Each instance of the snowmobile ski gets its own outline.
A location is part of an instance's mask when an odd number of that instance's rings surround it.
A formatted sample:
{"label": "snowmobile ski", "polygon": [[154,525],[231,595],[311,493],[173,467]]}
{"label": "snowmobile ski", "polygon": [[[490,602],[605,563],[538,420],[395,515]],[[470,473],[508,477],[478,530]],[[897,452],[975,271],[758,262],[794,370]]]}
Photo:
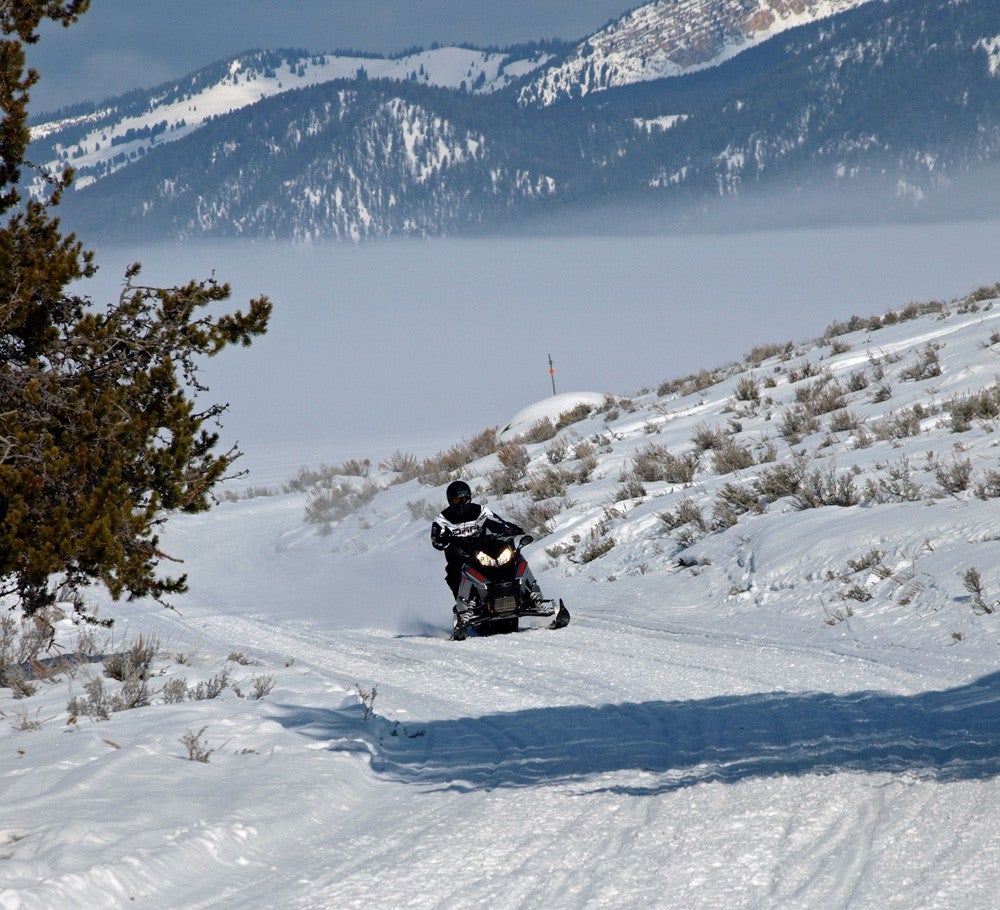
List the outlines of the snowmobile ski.
{"label": "snowmobile ski", "polygon": [[564,628],[570,623],[571,615],[561,599],[559,601],[559,607],[555,617],[548,627],[553,630]]}

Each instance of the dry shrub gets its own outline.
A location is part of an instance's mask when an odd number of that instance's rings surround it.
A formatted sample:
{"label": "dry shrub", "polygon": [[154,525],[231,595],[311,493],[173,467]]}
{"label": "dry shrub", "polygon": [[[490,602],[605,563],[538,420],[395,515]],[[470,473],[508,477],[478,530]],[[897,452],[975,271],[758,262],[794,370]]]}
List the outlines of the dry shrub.
{"label": "dry shrub", "polygon": [[783,409],[779,425],[779,432],[789,445],[796,445],[801,442],[803,437],[819,431],[820,427],[820,422],[818,418],[802,405],[796,405],[792,407]]}
{"label": "dry shrub", "polygon": [[614,501],[618,502],[633,499],[639,499],[645,496],[647,492],[641,480],[632,472],[628,472],[620,478],[621,484],[616,490],[614,494]]}
{"label": "dry shrub", "polygon": [[582,546],[577,549],[576,556],[572,561],[586,564],[599,558],[615,547],[616,543],[613,537],[607,536],[607,526],[602,522],[591,529],[587,536],[582,542]]}
{"label": "dry shrub", "polygon": [[549,467],[533,473],[527,478],[526,489],[532,500],[536,502],[557,497],[565,497],[567,484],[572,478],[572,474],[564,470]]}
{"label": "dry shrub", "polygon": [[373,499],[383,489],[375,482],[367,478],[362,484],[345,481],[316,485],[309,489],[304,518],[307,523],[320,525],[324,531],[328,532],[332,523],[341,520],[353,514]]}
{"label": "dry shrub", "polygon": [[687,524],[691,524],[701,531],[707,531],[707,524],[700,508],[691,497],[685,497],[678,505],[676,511],[661,513],[660,517],[668,529],[672,531]]}
{"label": "dry shrub", "polygon": [[806,469],[806,459],[800,456],[773,466],[761,472],[754,482],[754,488],[758,496],[767,503],[774,502],[783,498],[796,495],[801,485]]}
{"label": "dry shrub", "polygon": [[343,464],[330,466],[322,464],[317,468],[300,467],[295,478],[283,485],[284,492],[304,492],[319,484],[332,485],[340,478],[355,477],[369,477],[371,464],[368,459],[359,460],[355,459],[350,459]]}
{"label": "dry shrub", "polygon": [[935,471],[935,476],[943,492],[948,494],[955,495],[968,489],[971,483],[972,475],[972,463],[970,459],[960,459],[955,455],[950,466],[938,465]]}
{"label": "dry shrub", "polygon": [[903,380],[920,381],[940,376],[942,372],[936,346],[928,344],[921,352],[916,362],[900,372],[900,376]]}
{"label": "dry shrub", "polygon": [[594,407],[588,404],[582,403],[573,408],[559,414],[554,428],[557,432],[565,428],[590,416],[593,413]]}
{"label": "dry shrub", "polygon": [[517,441],[528,444],[545,442],[554,437],[557,431],[556,427],[548,417],[539,420],[534,423],[523,433],[517,437]]}
{"label": "dry shrub", "polygon": [[519,443],[513,442],[501,447],[497,453],[501,467],[497,470],[489,473],[486,477],[486,491],[497,496],[508,495],[522,489],[529,458],[526,448]]}
{"label": "dry shrub", "polygon": [[725,438],[724,442],[713,450],[712,455],[713,465],[717,473],[724,474],[746,469],[753,466],[756,462],[753,453],[749,447],[739,444],[732,436]]}
{"label": "dry shrub", "polygon": [[521,491],[525,471],[507,467],[502,467],[497,470],[488,473],[485,478],[485,489],[487,493],[496,496],[505,496]]}
{"label": "dry shrub", "polygon": [[989,421],[997,419],[1000,414],[1000,381],[992,386],[967,395],[957,396],[944,403],[944,410],[950,415],[952,432],[965,432],[971,429],[974,421]]}
{"label": "dry shrub", "polygon": [[852,432],[860,429],[861,423],[858,417],[845,408],[832,412],[829,421],[829,430],[832,432]]}
{"label": "dry shrub", "polygon": [[699,463],[699,457],[693,452],[681,457],[673,456],[665,447],[655,444],[649,444],[634,456],[633,473],[639,480],[647,482],[663,482],[685,484],[692,481]]}
{"label": "dry shrub", "polygon": [[983,478],[976,483],[974,490],[976,497],[982,500],[987,500],[995,498],[1000,498],[1000,472],[992,470],[987,470]]}
{"label": "dry shrub", "polygon": [[397,451],[379,466],[384,470],[396,474],[395,483],[403,483],[415,478],[425,485],[438,486],[448,482],[463,468],[475,461],[497,451],[498,447],[496,428],[487,428],[472,438],[421,460],[412,455]]}
{"label": "dry shrub", "polygon": [[739,378],[734,395],[736,400],[746,402],[759,403],[761,397],[760,384],[753,375],[744,375]]}
{"label": "dry shrub", "polygon": [[792,341],[788,341],[783,344],[774,343],[755,345],[744,357],[745,362],[755,367],[759,367],[765,361],[780,355],[786,355],[790,353],[794,346]]}
{"label": "dry shrub", "polygon": [[755,492],[749,488],[726,482],[720,490],[713,506],[713,516],[715,527],[719,529],[725,529],[735,525],[740,516],[748,512],[761,513],[763,509]]}
{"label": "dry shrub", "polygon": [[141,634],[130,646],[109,656],[106,660],[104,666],[104,674],[109,678],[124,682],[134,678],[145,680],[151,676],[151,667],[160,649],[160,641],[157,637],[147,638]]}
{"label": "dry shrub", "polygon": [[853,477],[849,472],[836,476],[834,468],[825,471],[818,469],[804,474],[800,485],[794,496],[798,508],[802,510],[827,506],[846,507],[856,505],[860,498],[856,489]]}
{"label": "dry shrub", "polygon": [[528,465],[530,459],[526,448],[522,445],[515,442],[511,442],[501,447],[497,452],[498,458],[502,466],[519,472],[523,475]]}
{"label": "dry shrub", "polygon": [[537,502],[530,502],[522,507],[518,507],[508,510],[509,518],[537,539],[541,539],[551,533],[553,520],[571,504],[566,500],[551,499]]}
{"label": "dry shrub", "polygon": [[711,427],[704,423],[697,425],[694,429],[690,440],[699,452],[711,450],[724,444],[729,434],[720,427]]}
{"label": "dry shrub", "polygon": [[891,414],[883,419],[870,424],[870,430],[875,438],[883,441],[887,440],[904,438],[919,435],[922,416],[921,412],[912,408],[907,408],[897,414]]}
{"label": "dry shrub", "polygon": [[38,662],[40,653],[49,641],[50,635],[42,626],[31,621],[20,624],[11,615],[1,615],[0,620],[0,687],[11,689],[15,698],[27,697],[37,692],[37,686],[29,680],[25,670]]}
{"label": "dry shrub", "polygon": [[579,484],[584,484],[589,482],[592,476],[593,472],[597,467],[598,463],[595,456],[591,455],[580,459],[578,464],[572,472],[572,482]]}

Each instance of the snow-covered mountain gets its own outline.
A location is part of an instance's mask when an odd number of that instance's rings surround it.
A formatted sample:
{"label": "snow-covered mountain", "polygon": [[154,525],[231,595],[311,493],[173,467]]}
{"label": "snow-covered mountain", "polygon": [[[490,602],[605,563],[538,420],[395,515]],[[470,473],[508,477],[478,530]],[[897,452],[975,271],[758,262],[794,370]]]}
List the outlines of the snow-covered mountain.
{"label": "snow-covered mountain", "polygon": [[[635,81],[595,92],[591,74],[571,76],[573,99],[540,107],[518,103],[533,83],[512,81],[520,74],[560,73],[566,60],[541,47],[511,54],[446,48],[392,60],[310,57],[285,52],[263,53],[220,63],[185,80],[36,124],[29,156],[55,169],[75,165],[78,190],[64,199],[64,217],[84,236],[167,237],[214,236],[364,239],[408,235],[426,236],[529,228],[554,229],[603,229],[609,209],[668,228],[712,220],[761,224],[989,215],[1000,201],[995,169],[1000,163],[1000,111],[997,58],[1000,8],[993,0],[889,0],[867,3],[775,5],[766,16],[756,3],[724,7],[740,22],[762,23],[734,57],[711,50],[703,68],[683,76]],[[640,8],[634,16],[684,12],[694,35],[715,5],[660,4]],[[651,57],[637,46],[622,56],[646,68]],[[769,211],[757,203],[778,196]]]}
{"label": "snow-covered mountain", "polygon": [[871,0],[656,0],[631,11],[584,40],[558,62],[547,67],[517,91],[520,104],[546,105],[615,87],[694,72],[713,67],[789,29],[855,8]]}
{"label": "snow-covered mountain", "polygon": [[[40,166],[57,173],[68,164],[77,172],[76,185],[78,190],[141,159],[155,148],[182,139],[214,119],[234,113],[265,99],[312,86],[340,80],[386,79],[480,93],[496,92],[545,63],[551,55],[541,50],[526,59],[507,53],[448,47],[426,50],[392,58],[308,53],[292,50],[263,51],[244,54],[202,70],[185,79],[164,84],[149,92],[139,91],[77,113],[45,120],[32,128],[32,141],[52,154]],[[36,195],[45,191],[45,181],[36,175],[33,188]]]}
{"label": "snow-covered mountain", "polygon": [[[112,632],[56,619],[56,649],[18,664],[0,693],[0,776],[5,786],[0,838],[0,904],[27,909],[54,907],[525,907],[930,907],[990,910],[1000,885],[995,818],[1000,805],[1000,584],[997,447],[1000,286],[833,324],[815,342],[759,344],[734,363],[652,382],[636,395],[573,395],[541,402],[516,416],[499,449],[489,431],[423,459],[400,453],[379,466],[359,460],[300,472],[284,489],[239,491],[208,514],[172,519],[161,545],[184,562],[193,587],[177,613],[149,604],[101,605]],[[545,593],[565,599],[574,615],[568,629],[451,641],[441,561],[426,534],[449,479],[460,474],[495,511],[529,525],[538,539],[526,551]],[[4,625],[7,669],[22,630]],[[128,657],[145,660],[143,675],[120,680]]]}

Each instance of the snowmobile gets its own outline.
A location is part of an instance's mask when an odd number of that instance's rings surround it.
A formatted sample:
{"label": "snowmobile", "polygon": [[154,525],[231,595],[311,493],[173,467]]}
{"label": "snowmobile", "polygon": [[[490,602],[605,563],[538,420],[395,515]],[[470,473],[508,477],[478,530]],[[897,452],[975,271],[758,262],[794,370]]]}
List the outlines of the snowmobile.
{"label": "snowmobile", "polygon": [[570,622],[570,615],[563,602],[544,598],[521,549],[534,540],[530,535],[507,536],[485,533],[463,542],[462,551],[465,558],[454,611],[453,640],[464,640],[471,628],[480,634],[516,633],[521,617],[554,617],[549,629],[563,628]]}

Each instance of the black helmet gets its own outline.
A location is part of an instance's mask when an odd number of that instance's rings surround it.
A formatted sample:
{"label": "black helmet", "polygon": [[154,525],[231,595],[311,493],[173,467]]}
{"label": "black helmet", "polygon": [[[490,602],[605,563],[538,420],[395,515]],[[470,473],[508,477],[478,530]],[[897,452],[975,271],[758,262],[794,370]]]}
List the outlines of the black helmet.
{"label": "black helmet", "polygon": [[447,488],[446,495],[449,505],[455,508],[457,512],[460,516],[466,513],[472,497],[472,493],[469,484],[461,480],[453,481]]}

